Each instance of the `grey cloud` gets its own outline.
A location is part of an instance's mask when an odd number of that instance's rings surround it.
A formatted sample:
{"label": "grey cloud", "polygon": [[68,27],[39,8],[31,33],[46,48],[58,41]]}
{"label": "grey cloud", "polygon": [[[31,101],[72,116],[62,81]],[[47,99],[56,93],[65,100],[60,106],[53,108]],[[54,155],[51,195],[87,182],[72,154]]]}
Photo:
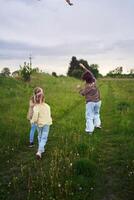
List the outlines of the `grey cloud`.
{"label": "grey cloud", "polygon": [[30,44],[13,41],[12,42],[3,40],[0,40],[0,53],[1,51],[0,59],[9,58],[21,58],[25,57],[28,53],[31,53],[35,55],[50,56],[62,56],[80,54],[98,54],[103,53],[112,49],[112,48],[113,47],[101,45],[104,44],[100,41],[85,41],[70,43],[66,43],[53,46],[38,46]]}
{"label": "grey cloud", "polygon": [[118,51],[121,52],[134,51],[134,40],[123,40],[115,41],[108,43],[108,42],[96,40],[92,41],[86,40],[88,41],[82,41],[69,43],[65,43],[51,46],[42,46],[25,43],[13,41],[12,42],[3,40],[0,40],[0,59],[23,59],[27,57],[30,53],[36,57],[37,56],[64,56],[83,55],[99,55],[106,54],[110,52]]}

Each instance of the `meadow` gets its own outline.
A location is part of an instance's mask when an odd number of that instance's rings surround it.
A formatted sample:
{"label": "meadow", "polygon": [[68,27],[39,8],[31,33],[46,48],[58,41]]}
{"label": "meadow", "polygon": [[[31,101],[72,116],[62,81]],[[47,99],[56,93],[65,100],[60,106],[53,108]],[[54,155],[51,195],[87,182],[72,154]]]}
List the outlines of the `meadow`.
{"label": "meadow", "polygon": [[[102,130],[95,130],[94,134],[90,136],[85,133],[85,102],[84,97],[80,96],[76,88],[77,84],[81,84],[79,80],[67,77],[60,77],[56,78],[46,74],[37,74],[32,76],[31,83],[24,83],[23,81],[10,78],[0,78],[0,93],[1,97],[0,104],[0,200],[133,200],[134,198],[134,105],[134,80],[130,79],[126,80],[120,79],[101,79],[97,81],[101,92],[102,102],[101,114],[102,124]],[[35,86],[41,86],[45,91],[46,101],[51,107],[53,122],[50,131],[46,150],[41,161],[36,160],[35,154],[37,149],[37,132],[35,136],[35,144],[34,148],[28,148],[30,124],[26,119],[29,99]]]}

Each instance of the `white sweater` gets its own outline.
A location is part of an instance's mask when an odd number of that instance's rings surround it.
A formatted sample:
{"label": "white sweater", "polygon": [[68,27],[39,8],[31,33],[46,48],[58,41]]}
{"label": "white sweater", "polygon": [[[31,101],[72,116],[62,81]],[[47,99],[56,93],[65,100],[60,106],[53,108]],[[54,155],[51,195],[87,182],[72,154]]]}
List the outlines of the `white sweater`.
{"label": "white sweater", "polygon": [[43,127],[45,125],[51,125],[52,123],[51,112],[50,107],[49,105],[45,103],[40,103],[42,104],[36,104],[33,109],[33,116],[31,120],[31,123],[36,123],[39,127]]}

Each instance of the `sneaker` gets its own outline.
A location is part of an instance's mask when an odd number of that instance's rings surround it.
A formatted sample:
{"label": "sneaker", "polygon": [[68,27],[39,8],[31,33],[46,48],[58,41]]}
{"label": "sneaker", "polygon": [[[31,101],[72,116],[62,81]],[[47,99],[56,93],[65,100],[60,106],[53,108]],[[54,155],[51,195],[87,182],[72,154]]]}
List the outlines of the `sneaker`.
{"label": "sneaker", "polygon": [[101,125],[96,127],[97,129],[101,129],[102,128]]}
{"label": "sneaker", "polygon": [[41,153],[39,151],[36,153],[36,157],[38,160],[41,159]]}
{"label": "sneaker", "polygon": [[31,148],[35,145],[34,144],[33,142],[29,144],[29,148]]}

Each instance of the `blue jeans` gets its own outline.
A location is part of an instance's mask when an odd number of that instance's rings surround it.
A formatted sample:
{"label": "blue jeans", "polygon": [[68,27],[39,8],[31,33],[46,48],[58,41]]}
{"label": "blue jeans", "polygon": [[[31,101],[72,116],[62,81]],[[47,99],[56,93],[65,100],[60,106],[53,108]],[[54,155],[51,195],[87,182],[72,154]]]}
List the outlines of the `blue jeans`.
{"label": "blue jeans", "polygon": [[101,101],[97,102],[88,102],[86,105],[86,130],[85,128],[86,132],[93,132],[95,127],[99,127],[101,125],[100,114]]}
{"label": "blue jeans", "polygon": [[42,153],[45,151],[45,148],[44,148],[46,144],[48,136],[50,126],[48,125],[44,125],[43,127],[39,127],[37,128],[38,132],[38,150],[41,154]]}
{"label": "blue jeans", "polygon": [[32,143],[34,142],[34,136],[37,126],[37,125],[33,123],[31,124],[30,135],[30,139],[29,137],[30,143]]}

